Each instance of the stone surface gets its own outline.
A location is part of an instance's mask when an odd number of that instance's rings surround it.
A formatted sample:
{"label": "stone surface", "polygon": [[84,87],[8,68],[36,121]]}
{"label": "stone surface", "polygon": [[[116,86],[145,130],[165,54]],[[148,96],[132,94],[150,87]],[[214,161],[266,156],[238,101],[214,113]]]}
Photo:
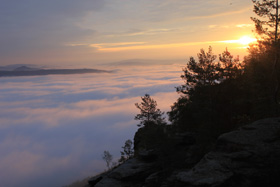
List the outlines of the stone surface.
{"label": "stone surface", "polygon": [[[193,139],[191,135],[180,134],[175,137],[169,137],[164,143],[169,143],[167,151],[166,148],[157,149],[157,153],[152,149],[143,150],[138,151],[138,156],[142,159],[131,159],[111,171],[91,179],[91,186],[100,187],[114,186],[115,187],[210,187],[262,187],[266,186],[273,187],[280,187],[280,118],[271,118],[258,121],[242,127],[237,130],[219,136],[213,149],[199,159],[195,158],[198,154],[194,150],[202,146]],[[155,154],[158,156],[152,161],[147,158]],[[142,143],[139,138],[139,146]]]}
{"label": "stone surface", "polygon": [[141,186],[145,183],[145,179],[152,173],[157,170],[156,169],[153,163],[149,162],[149,163],[141,161],[135,158],[133,158],[128,160],[116,168],[103,174],[102,176],[93,177],[93,178],[89,180],[89,185],[93,187],[105,187],[109,186],[120,187]]}
{"label": "stone surface", "polygon": [[104,177],[102,180],[95,185],[93,186],[96,187],[123,187],[124,185],[119,181],[108,177]]}
{"label": "stone surface", "polygon": [[134,158],[127,161],[126,162],[115,169],[109,174],[109,177],[114,179],[121,180],[128,180],[133,178],[136,176],[139,178],[145,177],[149,175],[150,174],[149,169],[150,171],[152,167],[152,163],[148,163],[142,162],[137,159]]}
{"label": "stone surface", "polygon": [[280,174],[280,118],[275,118],[273,119],[265,119],[243,127],[238,130],[227,133],[220,136],[217,141],[217,145],[215,149],[204,156],[204,158],[190,170],[178,173],[176,178],[181,182],[188,184],[188,186],[209,186],[213,187],[224,186],[233,186],[237,184],[240,186],[250,186],[279,185],[278,178]]}

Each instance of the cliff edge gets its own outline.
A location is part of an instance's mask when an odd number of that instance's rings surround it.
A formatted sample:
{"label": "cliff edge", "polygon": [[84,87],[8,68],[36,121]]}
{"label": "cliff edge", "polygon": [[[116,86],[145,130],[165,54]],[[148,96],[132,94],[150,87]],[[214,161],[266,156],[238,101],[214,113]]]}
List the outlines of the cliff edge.
{"label": "cliff edge", "polygon": [[276,187],[280,186],[280,118],[267,118],[244,126],[236,130],[220,135],[212,146],[210,143],[205,146],[205,141],[200,141],[200,134],[191,133],[177,134],[168,134],[164,129],[161,131],[159,127],[154,127],[154,133],[148,135],[156,140],[157,143],[145,149],[145,143],[141,142],[141,137],[152,130],[139,129],[135,136],[138,142],[135,158],[129,160],[118,167],[101,175],[94,177],[89,180],[89,187],[105,187],[109,186],[120,187],[175,187],[203,187],[261,187],[265,186]]}

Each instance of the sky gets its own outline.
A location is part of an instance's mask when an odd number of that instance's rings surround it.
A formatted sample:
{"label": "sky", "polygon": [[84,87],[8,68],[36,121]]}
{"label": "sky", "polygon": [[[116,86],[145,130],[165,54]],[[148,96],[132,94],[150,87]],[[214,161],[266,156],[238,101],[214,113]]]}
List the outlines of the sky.
{"label": "sky", "polygon": [[[246,46],[238,42],[239,38],[246,35],[253,35],[252,31],[255,27],[249,17],[254,16],[252,11],[253,7],[251,0],[197,0],[193,1],[187,0],[78,0],[0,0],[0,22],[1,26],[0,33],[0,65],[19,64],[33,64],[67,66],[93,66],[125,60],[135,59],[172,60],[184,60],[191,56],[195,56],[201,48],[207,48],[210,44],[218,55],[227,47],[233,54],[242,56],[246,54]],[[226,41],[238,41],[236,42],[224,42]]]}

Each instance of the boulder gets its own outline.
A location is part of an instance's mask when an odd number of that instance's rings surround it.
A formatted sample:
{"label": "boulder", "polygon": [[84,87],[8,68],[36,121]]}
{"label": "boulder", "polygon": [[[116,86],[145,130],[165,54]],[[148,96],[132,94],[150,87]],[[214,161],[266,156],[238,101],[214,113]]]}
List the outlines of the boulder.
{"label": "boulder", "polygon": [[94,187],[109,187],[107,186],[120,187],[141,186],[145,183],[145,179],[152,173],[156,171],[156,169],[153,164],[154,163],[149,163],[141,161],[135,158],[133,158],[128,160],[116,168],[111,171],[106,172],[106,173],[101,176],[94,177],[87,182],[89,182],[89,186]]}
{"label": "boulder", "polygon": [[149,176],[153,167],[153,164],[151,163],[142,162],[137,159],[134,158],[127,161],[126,162],[115,169],[109,174],[109,177],[115,179],[123,181],[126,180],[131,180],[134,178],[144,178],[148,176]]}

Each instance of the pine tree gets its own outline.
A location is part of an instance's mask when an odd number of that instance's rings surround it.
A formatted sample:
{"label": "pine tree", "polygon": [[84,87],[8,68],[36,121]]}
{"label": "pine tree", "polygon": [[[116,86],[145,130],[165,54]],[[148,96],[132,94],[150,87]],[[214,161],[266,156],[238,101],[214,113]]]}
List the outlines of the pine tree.
{"label": "pine tree", "polygon": [[145,94],[145,96],[140,98],[142,99],[142,101],[139,105],[139,103],[135,103],[135,106],[140,110],[140,114],[138,114],[135,116],[135,120],[140,120],[140,124],[137,126],[141,126],[143,125],[145,126],[151,124],[164,124],[164,117],[162,117],[164,113],[159,110],[161,109],[157,109],[157,102],[153,99],[151,98],[149,94]]}
{"label": "pine tree", "polygon": [[221,74],[221,78],[224,79],[231,79],[235,78],[240,75],[241,75],[243,67],[239,60],[239,57],[234,58],[228,50],[227,47],[226,49],[223,53],[219,55],[220,65],[220,70],[219,70]]}
{"label": "pine tree", "polygon": [[260,35],[261,39],[259,41],[259,47],[263,48],[264,49],[273,56],[274,56],[274,61],[272,66],[272,70],[271,74],[273,78],[274,86],[274,94],[273,92],[274,101],[278,104],[279,82],[280,84],[279,79],[280,79],[279,74],[279,51],[280,47],[279,36],[279,4],[278,0],[251,0],[254,4],[254,12],[263,20],[256,18],[250,18],[255,22],[256,32]]}
{"label": "pine tree", "polygon": [[122,163],[127,160],[133,157],[134,153],[133,147],[133,143],[130,139],[125,141],[125,145],[122,147],[123,151],[121,151],[121,158],[119,159],[119,163]]}
{"label": "pine tree", "polygon": [[194,90],[196,86],[203,86],[212,85],[216,84],[216,80],[219,79],[219,64],[214,62],[216,61],[217,56],[213,54],[211,45],[209,47],[208,52],[205,52],[203,48],[202,50],[201,48],[200,53],[197,54],[198,58],[198,62],[193,58],[195,57],[190,57],[190,59],[187,65],[183,70],[184,74],[180,77],[184,80],[185,80],[185,84],[180,86],[176,88],[178,93],[179,92],[186,94],[191,94],[193,90]]}
{"label": "pine tree", "polygon": [[251,0],[254,4],[254,13],[255,13],[260,17],[264,19],[262,20],[254,17],[250,18],[255,22],[256,32],[264,39],[274,42],[278,42],[279,35],[278,31],[279,27],[279,9],[278,0]]}

